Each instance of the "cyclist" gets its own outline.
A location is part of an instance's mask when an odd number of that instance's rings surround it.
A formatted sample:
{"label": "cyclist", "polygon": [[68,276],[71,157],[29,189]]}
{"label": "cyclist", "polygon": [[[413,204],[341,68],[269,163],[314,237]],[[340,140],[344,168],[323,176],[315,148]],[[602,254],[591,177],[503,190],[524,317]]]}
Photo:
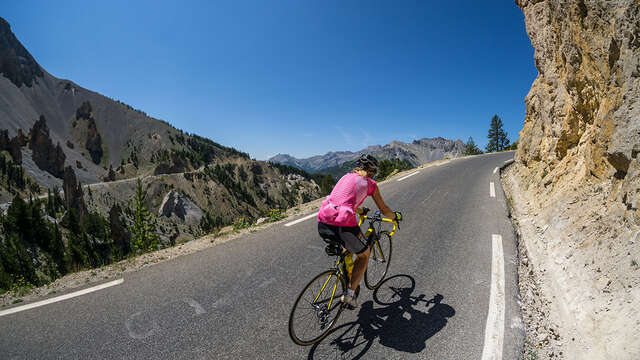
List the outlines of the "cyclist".
{"label": "cyclist", "polygon": [[350,173],[343,176],[334,187],[331,193],[322,203],[318,215],[318,230],[321,237],[340,242],[349,251],[357,256],[351,276],[348,288],[342,298],[343,303],[353,308],[357,308],[357,296],[356,291],[368,265],[369,253],[369,246],[358,225],[355,214],[364,214],[365,210],[359,207],[367,196],[371,196],[383,215],[400,222],[402,218],[401,212],[392,212],[383,200],[376,183],[372,178],[377,174],[378,162],[374,156],[362,154],[357,162],[357,167]]}

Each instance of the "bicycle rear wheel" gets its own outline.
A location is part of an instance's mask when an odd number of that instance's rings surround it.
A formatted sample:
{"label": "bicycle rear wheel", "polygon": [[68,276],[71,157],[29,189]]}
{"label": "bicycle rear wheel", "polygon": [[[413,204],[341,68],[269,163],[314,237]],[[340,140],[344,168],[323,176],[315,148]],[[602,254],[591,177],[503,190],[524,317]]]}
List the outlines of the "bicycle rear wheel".
{"label": "bicycle rear wheel", "polygon": [[338,276],[334,270],[327,270],[317,276],[307,284],[298,297],[292,308],[289,319],[289,333],[292,340],[297,344],[303,346],[311,345],[323,339],[336,322],[343,309],[343,305],[340,299],[346,288],[346,283],[343,276]]}
{"label": "bicycle rear wheel", "polygon": [[392,239],[387,231],[381,231],[378,239],[374,239],[371,245],[369,261],[367,269],[364,278],[366,287],[371,290],[375,290],[381,284],[387,273],[389,267],[392,254]]}

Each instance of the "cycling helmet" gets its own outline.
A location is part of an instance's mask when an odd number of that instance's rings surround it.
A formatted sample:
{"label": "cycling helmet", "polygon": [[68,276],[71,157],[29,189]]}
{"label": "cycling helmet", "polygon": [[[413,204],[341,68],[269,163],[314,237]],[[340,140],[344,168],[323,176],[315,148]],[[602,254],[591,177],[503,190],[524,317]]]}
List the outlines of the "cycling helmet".
{"label": "cycling helmet", "polygon": [[378,166],[378,162],[376,158],[374,157],[375,156],[362,154],[359,158],[357,162],[357,166],[362,169],[369,172],[377,172]]}

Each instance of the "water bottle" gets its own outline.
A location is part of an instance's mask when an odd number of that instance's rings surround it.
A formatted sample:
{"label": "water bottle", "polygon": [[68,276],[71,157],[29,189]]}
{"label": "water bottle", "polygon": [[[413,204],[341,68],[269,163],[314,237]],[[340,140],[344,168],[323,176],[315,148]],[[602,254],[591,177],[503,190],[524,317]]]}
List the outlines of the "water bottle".
{"label": "water bottle", "polygon": [[351,278],[352,271],[354,266],[354,263],[353,254],[347,251],[345,255],[345,263],[349,278]]}

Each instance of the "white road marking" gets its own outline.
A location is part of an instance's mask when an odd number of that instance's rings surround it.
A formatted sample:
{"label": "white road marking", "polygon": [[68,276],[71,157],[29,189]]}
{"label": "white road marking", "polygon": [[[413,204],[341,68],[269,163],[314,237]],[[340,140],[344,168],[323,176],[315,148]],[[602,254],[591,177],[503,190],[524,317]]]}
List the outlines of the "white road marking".
{"label": "white road marking", "polygon": [[82,295],[86,294],[113,286],[118,285],[123,283],[124,279],[123,278],[116,280],[92,287],[71,293],[56,297],[12,308],[6,310],[0,311],[0,316],[3,316],[22,311],[31,309],[45,305],[65,300]]}
{"label": "white road marking", "polygon": [[505,164],[510,162],[514,160],[512,159],[508,159],[510,160],[507,160],[504,162]]}
{"label": "white road marking", "polygon": [[494,182],[490,182],[490,197],[495,197],[495,189]]}
{"label": "white road marking", "polygon": [[288,227],[296,224],[301,222],[312,218],[316,216],[317,216],[318,212],[317,212],[315,213],[314,213],[304,217],[288,223],[284,225],[284,226]]}
{"label": "white road marking", "polygon": [[499,168],[497,167],[493,170],[493,174],[497,174],[495,173],[497,172]]}
{"label": "white road marking", "polygon": [[435,192],[435,188],[422,202],[423,203],[424,203],[429,200],[429,199],[433,194]]}
{"label": "white road marking", "polygon": [[206,311],[202,306],[201,304],[200,304],[195,300],[191,298],[184,298],[183,301],[187,303],[189,306],[193,308],[196,313],[196,314],[200,315],[206,313]]}
{"label": "white road marking", "polygon": [[419,171],[415,171],[417,172],[412,173],[401,178],[397,179],[397,181],[401,181],[412,176],[417,174],[421,172]]}
{"label": "white road marking", "polygon": [[485,341],[481,360],[502,360],[504,333],[505,299],[504,280],[504,263],[502,241],[501,235],[492,234],[492,254],[491,283],[489,305],[488,313],[485,331]]}

